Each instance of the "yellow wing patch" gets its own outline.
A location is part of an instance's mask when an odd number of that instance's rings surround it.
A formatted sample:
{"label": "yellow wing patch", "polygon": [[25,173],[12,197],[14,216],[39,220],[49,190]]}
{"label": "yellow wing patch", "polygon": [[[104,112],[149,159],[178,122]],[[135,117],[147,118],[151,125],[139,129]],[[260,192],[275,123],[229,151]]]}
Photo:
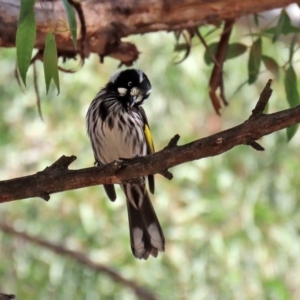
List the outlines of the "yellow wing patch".
{"label": "yellow wing patch", "polygon": [[150,151],[150,153],[154,153],[155,151],[152,137],[150,129],[148,125],[146,124],[145,123],[144,133],[146,140],[147,145]]}

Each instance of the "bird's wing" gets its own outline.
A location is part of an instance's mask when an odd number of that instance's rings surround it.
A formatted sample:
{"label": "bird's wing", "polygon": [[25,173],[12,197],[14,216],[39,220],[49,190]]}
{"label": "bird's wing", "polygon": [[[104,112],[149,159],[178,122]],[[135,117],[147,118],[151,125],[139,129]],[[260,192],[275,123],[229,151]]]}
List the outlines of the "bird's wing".
{"label": "bird's wing", "polygon": [[[148,122],[146,114],[144,110],[140,105],[139,108],[139,109],[144,122],[144,126],[143,129],[145,138],[147,145],[147,154],[151,154],[155,152],[155,150],[151,132]],[[154,193],[155,188],[154,175],[149,175],[148,178],[149,189],[152,194]]]}

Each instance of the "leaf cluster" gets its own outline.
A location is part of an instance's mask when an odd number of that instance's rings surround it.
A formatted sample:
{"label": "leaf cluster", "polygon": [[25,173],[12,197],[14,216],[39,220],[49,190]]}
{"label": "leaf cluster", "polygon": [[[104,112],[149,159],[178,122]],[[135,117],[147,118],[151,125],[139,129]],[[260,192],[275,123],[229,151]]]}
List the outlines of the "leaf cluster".
{"label": "leaf cluster", "polygon": [[[28,0],[20,2],[20,12],[16,39],[17,63],[20,76],[24,84],[26,85],[26,77],[30,64],[35,61],[31,59],[35,41],[36,33],[36,26],[34,8],[37,0]],[[48,93],[51,81],[53,80],[59,93],[60,92],[59,81],[57,49],[55,39],[55,30],[51,30],[47,34],[45,41],[45,45],[43,53],[44,74],[47,94]],[[70,30],[75,49],[77,42],[77,26],[74,9],[67,0],[61,0],[64,6],[67,16]],[[42,2],[40,2],[41,6]]]}

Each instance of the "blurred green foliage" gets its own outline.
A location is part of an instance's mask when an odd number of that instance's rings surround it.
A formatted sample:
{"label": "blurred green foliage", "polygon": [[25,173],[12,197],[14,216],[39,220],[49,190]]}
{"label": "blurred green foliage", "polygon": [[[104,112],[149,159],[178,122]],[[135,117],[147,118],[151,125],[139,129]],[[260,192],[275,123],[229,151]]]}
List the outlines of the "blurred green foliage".
{"label": "blurred green foliage", "polygon": [[[259,140],[267,151],[258,152],[247,146],[239,146],[222,155],[188,163],[173,168],[174,179],[170,181],[156,175],[156,193],[152,198],[166,238],[166,252],[146,261],[136,260],[131,254],[124,196],[120,192],[116,203],[111,203],[105,196],[102,187],[97,186],[52,195],[48,204],[40,199],[29,199],[0,204],[0,219],[21,230],[83,253],[96,261],[106,265],[157,295],[161,299],[300,299],[300,240],[299,131],[288,145],[285,132],[278,132]],[[41,62],[37,64],[44,122],[39,119],[33,86],[32,69],[29,70],[26,90],[22,92],[13,76],[16,57],[15,49],[1,49],[0,106],[0,180],[24,176],[41,171],[63,155],[75,155],[79,158],[70,167],[75,169],[93,166],[93,157],[85,126],[85,115],[91,100],[117,68],[118,62],[107,58],[102,65],[96,56],[91,56],[80,71],[74,74],[60,74],[61,93],[58,97],[54,88],[46,96]],[[247,53],[225,63],[225,88],[230,104],[224,111],[221,118],[215,115],[208,96],[208,84],[211,68],[203,62],[204,49],[200,45],[193,47],[191,55],[181,64],[175,65],[174,46],[174,37],[169,33],[156,33],[128,38],[136,43],[141,51],[140,58],[134,67],[140,68],[148,75],[153,87],[151,96],[144,105],[153,133],[156,149],[162,149],[177,132],[181,136],[180,143],[186,143],[241,123],[248,118],[265,84],[273,75],[262,68],[256,84],[244,86],[236,92],[240,84],[247,81]],[[0,231],[0,291],[16,294],[18,299],[89,299],[137,299],[133,292],[101,273],[94,272],[70,259],[23,241]],[[281,76],[273,84],[274,91],[269,106],[269,113],[288,108]],[[273,44],[263,43],[263,53],[279,60],[288,60],[289,48],[283,44]],[[252,38],[246,35],[239,41],[251,46]],[[74,67],[78,62],[69,62]]]}

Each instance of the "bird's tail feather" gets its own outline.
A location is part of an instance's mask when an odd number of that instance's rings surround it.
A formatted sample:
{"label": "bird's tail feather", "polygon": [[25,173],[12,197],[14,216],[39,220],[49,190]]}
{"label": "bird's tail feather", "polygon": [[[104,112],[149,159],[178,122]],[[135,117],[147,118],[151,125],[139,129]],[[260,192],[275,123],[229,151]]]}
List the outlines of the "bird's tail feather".
{"label": "bird's tail feather", "polygon": [[121,186],[125,193],[127,200],[127,206],[128,214],[131,245],[132,251],[135,257],[142,259],[147,259],[150,255],[157,257],[159,251],[164,251],[165,241],[163,233],[149,196],[145,186],[145,184],[125,184]]}

